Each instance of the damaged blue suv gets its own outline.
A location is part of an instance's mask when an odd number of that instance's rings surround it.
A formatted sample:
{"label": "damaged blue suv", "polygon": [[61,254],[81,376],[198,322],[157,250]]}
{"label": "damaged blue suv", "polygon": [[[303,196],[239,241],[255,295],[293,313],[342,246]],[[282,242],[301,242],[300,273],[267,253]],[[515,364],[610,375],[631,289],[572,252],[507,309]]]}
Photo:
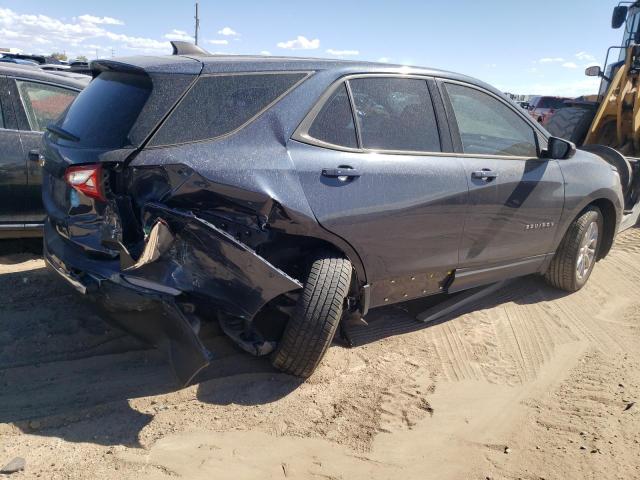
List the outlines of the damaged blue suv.
{"label": "damaged blue suv", "polygon": [[49,126],[41,153],[44,204],[49,215],[45,225],[44,255],[49,266],[98,305],[110,320],[167,352],[179,381],[186,385],[212,358],[199,337],[201,324],[214,320],[242,348],[256,355],[270,355],[276,368],[301,377],[309,377],[323,357],[343,316],[363,316],[372,308],[443,292],[454,292],[520,275],[543,274],[552,285],[572,292],[584,286],[595,264],[608,253],[621,219],[623,202],[619,176],[609,163],[549,134],[495,89],[469,77],[435,70],[368,63],[295,58],[211,56],[193,46],[174,43],[174,55],[92,61],[93,80],[56,123]]}

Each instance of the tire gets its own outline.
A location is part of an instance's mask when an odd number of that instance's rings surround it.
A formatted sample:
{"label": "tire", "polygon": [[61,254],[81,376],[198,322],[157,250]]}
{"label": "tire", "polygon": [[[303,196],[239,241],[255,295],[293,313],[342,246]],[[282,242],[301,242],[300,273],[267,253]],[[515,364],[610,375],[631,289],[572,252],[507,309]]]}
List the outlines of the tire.
{"label": "tire", "polygon": [[568,140],[579,146],[583,144],[591,124],[595,116],[596,111],[590,108],[568,107],[559,110],[551,116],[545,126],[546,130],[554,136]]}
{"label": "tire", "polygon": [[349,291],[352,269],[350,261],[327,250],[314,255],[303,290],[298,299],[294,312],[289,320],[272,359],[273,366],[286,373],[305,378],[312,374],[325,354],[334,337],[343,313],[344,304]]}
{"label": "tire", "polygon": [[[602,242],[603,231],[603,218],[599,209],[595,207],[589,207],[572,223],[559,246],[545,275],[546,280],[551,286],[570,292],[575,292],[584,286],[590,276],[598,256],[599,249]],[[586,262],[587,258],[583,257],[584,267],[581,275],[579,261],[582,254],[587,253],[584,249],[585,245],[592,247],[588,249],[590,261]],[[596,229],[596,237],[594,242],[592,235],[592,224]]]}

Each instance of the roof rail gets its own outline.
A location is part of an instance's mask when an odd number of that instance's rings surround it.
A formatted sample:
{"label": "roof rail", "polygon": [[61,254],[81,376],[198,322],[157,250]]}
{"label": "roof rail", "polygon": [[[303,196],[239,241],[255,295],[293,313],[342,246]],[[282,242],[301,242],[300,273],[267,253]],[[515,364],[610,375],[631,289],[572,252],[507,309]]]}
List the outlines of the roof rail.
{"label": "roof rail", "polygon": [[184,41],[170,41],[173,49],[173,55],[210,55],[210,53],[196,45],[192,43]]}

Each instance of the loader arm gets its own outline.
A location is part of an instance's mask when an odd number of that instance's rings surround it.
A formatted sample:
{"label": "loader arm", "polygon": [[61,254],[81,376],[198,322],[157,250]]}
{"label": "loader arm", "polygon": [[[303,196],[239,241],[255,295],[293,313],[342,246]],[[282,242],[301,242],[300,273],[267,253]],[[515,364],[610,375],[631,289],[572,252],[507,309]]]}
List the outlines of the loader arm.
{"label": "loader arm", "polygon": [[625,63],[615,74],[587,134],[584,144],[601,144],[611,146],[627,156],[636,156],[640,151],[640,103],[639,90],[640,62],[640,45],[633,44],[627,50]]}

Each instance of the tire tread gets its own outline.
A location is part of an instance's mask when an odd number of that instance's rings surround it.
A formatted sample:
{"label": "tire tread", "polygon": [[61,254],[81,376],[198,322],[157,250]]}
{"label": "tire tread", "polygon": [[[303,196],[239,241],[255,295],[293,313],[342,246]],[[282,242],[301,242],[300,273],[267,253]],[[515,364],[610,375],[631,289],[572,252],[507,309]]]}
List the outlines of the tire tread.
{"label": "tire tread", "polygon": [[351,279],[352,267],[350,262],[332,252],[327,251],[318,253],[312,262],[306,282],[295,309],[286,327],[279,345],[272,359],[272,364],[277,368],[287,373],[305,378],[311,375],[321,360],[332,341],[342,316],[344,301],[348,294]]}

